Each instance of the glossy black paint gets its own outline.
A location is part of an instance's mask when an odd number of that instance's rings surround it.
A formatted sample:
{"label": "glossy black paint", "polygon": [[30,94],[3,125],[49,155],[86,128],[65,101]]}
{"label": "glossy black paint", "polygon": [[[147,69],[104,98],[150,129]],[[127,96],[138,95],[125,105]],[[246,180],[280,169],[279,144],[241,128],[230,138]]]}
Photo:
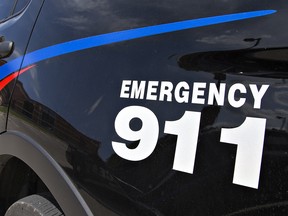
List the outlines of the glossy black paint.
{"label": "glossy black paint", "polygon": [[[4,20],[1,15],[0,26],[0,32],[1,42],[13,42],[13,49],[11,49],[12,53],[7,53],[8,55],[0,59],[0,66],[1,66],[13,60],[18,57],[23,56],[25,53],[30,36],[35,22],[40,9],[42,5],[43,1],[30,1],[23,1],[23,0],[19,2],[17,9],[10,17],[6,17]],[[4,131],[6,127],[6,117],[7,109],[13,88],[15,82],[10,82],[5,88],[1,90],[0,94],[1,106],[0,128],[0,132]],[[1,6],[1,13],[6,14],[6,12],[10,11],[10,5],[9,7],[9,11],[6,7],[2,8]],[[7,5],[6,0],[4,4],[0,6]],[[18,65],[19,70],[21,65]],[[9,5],[11,2],[15,1],[9,1]]]}
{"label": "glossy black paint", "polygon": [[[287,34],[286,27],[288,7],[286,1],[185,1],[85,1],[49,1],[45,2],[33,32],[28,48],[28,53],[41,48],[80,38],[128,29],[203,17],[257,10],[274,9],[278,12],[269,16],[177,32],[112,44],[68,54],[40,62],[28,72],[20,75],[16,83],[9,113],[8,130],[21,132],[41,145],[58,163],[74,183],[95,216],[102,210],[107,215],[119,214],[125,215],[286,215],[288,211],[287,201],[288,191],[287,177],[288,173],[287,94]],[[172,170],[175,149],[176,137],[161,132],[156,149],[148,159],[137,162],[127,161],[116,155],[111,146],[111,141],[121,141],[114,129],[115,118],[121,109],[133,105],[145,106],[155,113],[160,123],[160,131],[163,131],[165,121],[172,121],[180,118],[185,110],[202,112],[198,146],[194,174],[192,175]],[[246,86],[251,83],[270,85],[259,111],[252,108],[252,95],[248,92],[246,105],[238,109],[231,107],[226,100],[224,107],[155,101],[124,99],[119,97],[122,80],[131,80],[162,81],[170,81],[175,84],[182,80],[188,82],[225,83],[229,86],[235,83],[242,83]],[[236,146],[220,143],[220,128],[238,127],[247,116],[266,118],[267,122],[259,190],[232,184],[236,150]],[[138,143],[131,143],[131,148]]]}

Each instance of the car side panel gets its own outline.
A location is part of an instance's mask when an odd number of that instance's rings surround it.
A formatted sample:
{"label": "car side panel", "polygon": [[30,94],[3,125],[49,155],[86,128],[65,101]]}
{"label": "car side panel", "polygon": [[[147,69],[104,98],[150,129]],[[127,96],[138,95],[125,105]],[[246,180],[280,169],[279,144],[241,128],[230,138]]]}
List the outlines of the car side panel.
{"label": "car side panel", "polygon": [[17,77],[18,70],[20,69],[21,65],[33,27],[43,2],[42,0],[37,1],[33,0],[17,13],[7,19],[0,21],[0,35],[1,37],[0,42],[14,42],[14,47],[13,51],[11,55],[5,58],[1,58],[0,61],[0,108],[1,112],[0,117],[0,132],[6,131],[7,113],[8,107],[15,82],[15,78]]}
{"label": "car side panel", "polygon": [[[23,67],[34,66],[19,76],[16,83],[9,116],[8,131],[18,131],[34,140],[58,163],[75,185],[93,213],[97,215],[101,209],[109,210],[121,215],[242,215],[270,215],[288,211],[287,202],[287,120],[287,37],[288,31],[284,31],[287,20],[287,3],[283,1],[257,1],[246,3],[242,1],[169,1],[165,0],[147,1],[51,1],[45,3],[32,35]],[[264,143],[258,186],[247,186],[232,183],[238,146],[223,140],[223,129],[238,128],[249,118],[265,120]],[[131,121],[123,121],[122,125],[141,133],[146,116],[140,110],[156,115],[153,121],[159,130],[156,147],[147,158],[138,161],[124,159],[121,153],[116,154],[111,142],[125,142],[130,149],[137,149],[140,144],[136,141],[128,141],[125,133],[121,139],[115,128],[115,122],[122,110],[136,106],[137,116]],[[185,112],[200,114],[199,133],[193,131],[197,146],[193,174],[172,169],[179,138],[167,129],[168,123],[181,119]],[[195,19],[266,10],[274,10],[270,14],[239,20],[215,23],[165,33],[168,24]],[[219,87],[225,86],[223,104],[208,100],[214,86]],[[131,94],[132,83],[141,84],[145,85],[144,95]],[[141,36],[118,39],[119,34],[126,37],[127,30],[141,31]],[[161,86],[165,85],[173,87],[171,99],[168,93],[161,96]],[[142,28],[156,26],[158,33],[145,35]],[[254,126],[243,137],[260,137]],[[255,97],[255,86],[258,92],[266,87],[260,102]],[[234,93],[231,89],[239,86],[245,90],[236,89]],[[192,128],[198,122],[193,118],[195,124],[187,123]],[[200,85],[197,92],[195,82]],[[28,107],[31,114],[26,115]],[[129,31],[128,36],[136,33]]]}

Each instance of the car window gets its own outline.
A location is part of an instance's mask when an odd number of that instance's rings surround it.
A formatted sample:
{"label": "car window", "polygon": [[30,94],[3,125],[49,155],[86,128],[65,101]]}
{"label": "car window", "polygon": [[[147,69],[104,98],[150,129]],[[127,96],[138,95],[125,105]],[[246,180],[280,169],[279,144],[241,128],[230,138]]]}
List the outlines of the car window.
{"label": "car window", "polygon": [[0,21],[5,19],[11,15],[12,15],[13,7],[14,9],[15,1],[13,0],[0,0]]}

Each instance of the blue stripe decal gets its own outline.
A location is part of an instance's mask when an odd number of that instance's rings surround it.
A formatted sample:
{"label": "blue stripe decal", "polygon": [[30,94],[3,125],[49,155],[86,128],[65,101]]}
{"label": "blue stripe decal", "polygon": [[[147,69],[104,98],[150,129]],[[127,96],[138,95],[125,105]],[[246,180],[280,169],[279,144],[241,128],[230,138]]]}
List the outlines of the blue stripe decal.
{"label": "blue stripe decal", "polygon": [[[26,54],[22,64],[22,68],[38,62],[44,60],[58,56],[70,53],[77,51],[86,49],[129,40],[171,32],[188,29],[235,21],[263,16],[275,13],[277,10],[263,10],[259,11],[246,12],[226,15],[203,18],[196,19],[152,26],[145,27],[134,29],[104,34],[80,39],[58,44],[43,48],[30,53]],[[0,67],[0,80],[1,80],[15,71],[19,70],[23,56],[21,56]]]}

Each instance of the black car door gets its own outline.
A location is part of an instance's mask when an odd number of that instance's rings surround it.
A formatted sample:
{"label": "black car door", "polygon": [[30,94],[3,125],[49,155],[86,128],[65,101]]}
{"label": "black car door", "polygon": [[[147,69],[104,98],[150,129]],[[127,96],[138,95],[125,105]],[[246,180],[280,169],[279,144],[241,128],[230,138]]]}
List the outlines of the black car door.
{"label": "black car door", "polygon": [[14,82],[16,79],[20,69],[23,58],[33,27],[38,15],[43,2],[42,0],[0,0],[0,132],[5,131],[6,121],[7,112],[9,103],[9,99],[13,90]]}

